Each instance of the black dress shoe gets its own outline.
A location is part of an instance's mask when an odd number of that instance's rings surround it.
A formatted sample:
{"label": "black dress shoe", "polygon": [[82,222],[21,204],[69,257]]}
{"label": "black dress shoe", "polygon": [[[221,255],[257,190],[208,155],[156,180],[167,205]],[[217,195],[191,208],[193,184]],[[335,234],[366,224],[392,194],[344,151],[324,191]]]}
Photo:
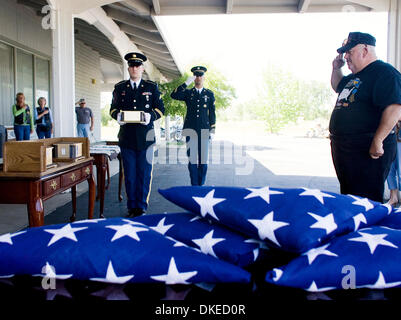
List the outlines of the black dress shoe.
{"label": "black dress shoe", "polygon": [[141,215],[144,213],[144,210],[140,208],[132,208],[128,210],[128,215],[125,217],[129,218],[133,218]]}

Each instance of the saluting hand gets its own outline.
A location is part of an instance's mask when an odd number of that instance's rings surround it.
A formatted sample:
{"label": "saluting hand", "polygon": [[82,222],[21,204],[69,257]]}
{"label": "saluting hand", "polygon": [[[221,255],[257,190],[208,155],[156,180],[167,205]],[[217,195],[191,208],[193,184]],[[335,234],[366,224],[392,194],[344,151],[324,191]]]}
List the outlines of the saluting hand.
{"label": "saluting hand", "polygon": [[332,66],[333,64],[333,69],[341,69],[345,64],[345,60],[343,58],[343,54],[338,54],[340,55],[337,55],[335,59],[333,61]]}
{"label": "saluting hand", "polygon": [[192,76],[188,77],[188,78],[185,82],[185,83],[187,86],[191,84],[193,81],[194,83],[194,81],[196,77],[195,76]]}

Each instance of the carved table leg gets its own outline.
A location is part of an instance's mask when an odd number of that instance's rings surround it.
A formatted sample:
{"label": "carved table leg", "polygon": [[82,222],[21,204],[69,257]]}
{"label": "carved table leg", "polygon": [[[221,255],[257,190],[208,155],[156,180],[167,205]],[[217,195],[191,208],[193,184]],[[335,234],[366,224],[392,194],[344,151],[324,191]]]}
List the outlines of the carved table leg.
{"label": "carved table leg", "polygon": [[29,182],[29,199],[27,205],[28,213],[29,227],[36,227],[44,225],[44,211],[43,202],[41,198],[40,191],[40,186],[39,182]]}
{"label": "carved table leg", "polygon": [[106,162],[107,178],[107,183],[105,189],[107,190],[109,188],[110,182],[110,170],[109,165],[109,161],[106,157]]}
{"label": "carved table leg", "polygon": [[94,179],[93,174],[92,174],[88,176],[89,191],[89,195],[88,214],[88,219],[93,219],[94,208],[95,204],[96,191],[96,187]]}
{"label": "carved table leg", "polygon": [[72,202],[73,213],[71,217],[70,218],[70,222],[74,222],[76,219],[76,186],[72,186],[71,188]]}
{"label": "carved table leg", "polygon": [[100,192],[98,196],[100,197],[100,217],[103,218],[104,205],[105,189],[106,172],[107,168],[106,163],[107,160],[106,158],[105,155],[103,160],[106,160],[106,161],[102,161],[102,163],[100,173],[100,180],[98,180],[98,190],[100,190]]}

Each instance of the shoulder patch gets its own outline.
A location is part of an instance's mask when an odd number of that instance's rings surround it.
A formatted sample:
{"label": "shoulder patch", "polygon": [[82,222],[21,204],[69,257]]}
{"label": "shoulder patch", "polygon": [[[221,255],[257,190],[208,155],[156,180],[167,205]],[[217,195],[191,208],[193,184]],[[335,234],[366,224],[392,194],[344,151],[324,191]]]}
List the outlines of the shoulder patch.
{"label": "shoulder patch", "polygon": [[157,83],[153,81],[149,80],[145,80],[143,81],[149,83],[153,85],[157,85]]}
{"label": "shoulder patch", "polygon": [[115,87],[119,86],[125,83],[127,80],[123,80],[121,81],[116,84],[115,83]]}

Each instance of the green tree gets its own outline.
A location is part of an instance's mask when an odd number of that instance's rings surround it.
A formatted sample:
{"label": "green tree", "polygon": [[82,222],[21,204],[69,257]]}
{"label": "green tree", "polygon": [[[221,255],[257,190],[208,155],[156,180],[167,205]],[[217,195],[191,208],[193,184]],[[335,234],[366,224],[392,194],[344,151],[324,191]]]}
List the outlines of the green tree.
{"label": "green tree", "polygon": [[276,133],[286,125],[291,122],[295,122],[301,117],[310,120],[314,119],[327,113],[327,105],[331,97],[330,90],[327,85],[315,81],[309,82],[299,79],[292,74],[276,66],[270,65],[264,70],[262,84],[258,91],[258,95],[256,99],[248,104],[249,110],[253,110],[255,116],[264,121],[269,132]]}
{"label": "green tree", "polygon": [[[215,98],[215,102],[216,110],[219,110],[227,108],[231,105],[232,100],[236,98],[235,88],[230,84],[223,74],[210,65],[205,65],[208,70],[205,76],[205,80],[204,87],[213,91]],[[186,112],[186,107],[184,102],[175,100],[170,97],[171,92],[175,90],[179,86],[185,82],[190,75],[190,73],[185,73],[184,75],[167,83],[159,84],[159,88],[162,94],[162,98],[166,109],[165,115],[177,115],[184,116]],[[192,88],[195,84],[191,84],[188,88]]]}
{"label": "green tree", "polygon": [[102,126],[107,126],[109,121],[112,120],[112,119],[109,113],[110,109],[110,105],[106,105],[105,107],[101,109],[101,122]]}

